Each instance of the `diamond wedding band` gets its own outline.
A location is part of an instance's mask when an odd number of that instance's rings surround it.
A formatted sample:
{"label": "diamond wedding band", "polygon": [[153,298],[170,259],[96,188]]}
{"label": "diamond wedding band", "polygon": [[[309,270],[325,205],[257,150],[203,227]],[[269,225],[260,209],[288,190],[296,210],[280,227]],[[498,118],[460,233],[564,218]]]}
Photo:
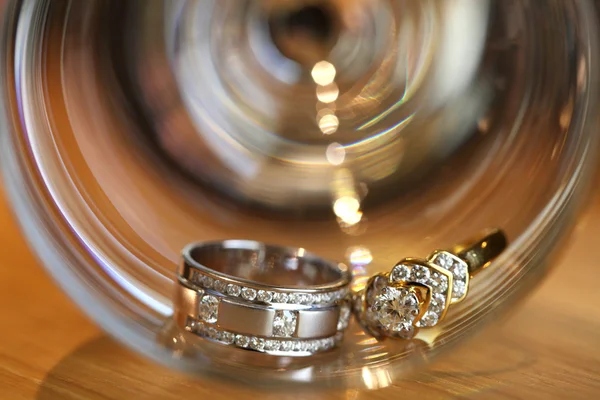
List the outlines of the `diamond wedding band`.
{"label": "diamond wedding band", "polygon": [[183,329],[207,340],[234,347],[280,356],[308,356],[334,348],[341,340],[351,317],[349,295],[350,273],[345,265],[328,262],[300,248],[286,248],[253,241],[237,240],[192,244],[184,249],[175,299],[175,321]]}
{"label": "diamond wedding band", "polygon": [[354,296],[354,312],[358,321],[367,332],[376,338],[386,338],[412,339],[420,328],[432,328],[443,320],[450,305],[460,302],[467,296],[471,277],[483,269],[506,248],[507,242],[505,235],[501,230],[494,230],[484,234],[478,239],[464,246],[456,246],[452,251],[438,250],[425,259],[406,258],[397,263],[390,272],[375,275],[370,279],[365,288]]}

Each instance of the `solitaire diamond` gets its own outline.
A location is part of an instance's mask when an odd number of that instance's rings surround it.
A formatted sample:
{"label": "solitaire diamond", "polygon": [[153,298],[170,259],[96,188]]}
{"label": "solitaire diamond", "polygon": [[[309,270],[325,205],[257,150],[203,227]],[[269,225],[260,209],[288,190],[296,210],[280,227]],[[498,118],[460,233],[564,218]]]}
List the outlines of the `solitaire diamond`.
{"label": "solitaire diamond", "polygon": [[296,329],[297,319],[297,313],[293,311],[285,310],[279,310],[275,312],[275,317],[273,321],[273,335],[280,337],[291,337],[294,333]]}
{"label": "solitaire diamond", "polygon": [[373,303],[371,307],[371,317],[386,330],[397,334],[404,335],[409,334],[412,330],[412,322],[416,319],[420,312],[419,305],[419,301],[416,295],[406,288],[396,288],[388,287],[382,289],[380,293],[376,295]]}

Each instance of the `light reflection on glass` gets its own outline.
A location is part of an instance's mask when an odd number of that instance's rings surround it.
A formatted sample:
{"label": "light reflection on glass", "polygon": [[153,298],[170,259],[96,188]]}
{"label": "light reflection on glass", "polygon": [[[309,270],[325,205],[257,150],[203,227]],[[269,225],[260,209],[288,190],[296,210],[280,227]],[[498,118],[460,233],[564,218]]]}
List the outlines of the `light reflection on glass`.
{"label": "light reflection on glass", "polygon": [[391,377],[388,371],[380,369],[381,370],[371,370],[367,367],[362,367],[362,375],[363,381],[365,385],[368,389],[378,389],[387,387],[392,383]]}
{"label": "light reflection on glass", "polygon": [[366,287],[369,280],[369,276],[359,276],[355,278],[354,278],[352,282],[352,290],[356,291],[360,291]]}
{"label": "light reflection on glass", "polygon": [[383,353],[379,353],[367,356],[362,359],[367,360],[373,360],[375,359],[384,357],[388,355],[390,353],[386,352],[381,352]]}
{"label": "light reflection on glass", "polygon": [[348,257],[352,265],[361,266],[365,266],[371,263],[373,259],[372,253],[368,248],[364,247],[358,247],[351,249],[351,251]]}
{"label": "light reflection on glass", "polygon": [[361,346],[372,346],[378,344],[378,340],[376,338],[372,337],[368,337],[363,340],[357,343]]}
{"label": "light reflection on glass", "polygon": [[338,130],[339,124],[339,120],[336,115],[332,114],[325,114],[320,118],[318,123],[319,127],[323,134],[328,135],[334,134]]}
{"label": "light reflection on glass", "polygon": [[360,207],[360,203],[358,199],[354,197],[349,196],[345,196],[339,198],[335,201],[333,209],[335,214],[342,219],[349,218],[359,212]]}
{"label": "light reflection on glass", "polygon": [[326,152],[326,157],[329,163],[335,166],[341,165],[344,161],[346,156],[346,152],[344,147],[338,143],[332,143],[328,145]]}
{"label": "light reflection on glass", "polygon": [[311,74],[315,83],[319,85],[324,86],[330,85],[334,81],[336,74],[336,70],[334,66],[330,63],[326,61],[321,61],[316,63],[312,70]]}
{"label": "light reflection on glass", "polygon": [[[332,135],[339,131],[340,121],[335,113],[336,105],[340,92],[335,80],[337,72],[335,66],[327,61],[323,60],[316,63],[312,68],[311,75],[316,85],[317,109],[317,123],[320,130],[324,135]],[[343,232],[352,234],[349,230],[357,226],[363,219],[363,213],[360,209],[360,196],[357,194],[354,179],[350,171],[343,169],[341,174],[337,175],[333,182],[333,210],[338,218],[338,223]],[[325,157],[332,166],[341,166],[346,160],[346,149],[344,145],[333,141],[327,147]]]}
{"label": "light reflection on glass", "polygon": [[339,93],[339,89],[337,84],[333,83],[326,86],[318,86],[316,92],[317,98],[320,102],[328,104],[334,102],[338,99]]}

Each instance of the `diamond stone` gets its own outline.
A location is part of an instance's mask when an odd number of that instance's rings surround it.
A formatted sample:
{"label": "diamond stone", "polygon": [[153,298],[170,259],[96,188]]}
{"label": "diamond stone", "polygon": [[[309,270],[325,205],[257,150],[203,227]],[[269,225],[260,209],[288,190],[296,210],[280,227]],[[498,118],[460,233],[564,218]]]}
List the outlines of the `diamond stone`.
{"label": "diamond stone", "polygon": [[261,338],[252,337],[250,341],[250,347],[255,350],[262,351],[265,349],[265,340]]}
{"label": "diamond stone", "polygon": [[399,334],[404,334],[408,329],[419,314],[419,301],[416,295],[406,288],[394,288],[388,287],[381,290],[379,294],[375,296],[370,315],[386,330]]}
{"label": "diamond stone", "polygon": [[411,271],[411,280],[421,283],[425,284],[429,282],[430,276],[430,269],[426,267],[419,265],[414,265]]}
{"label": "diamond stone", "polygon": [[347,328],[349,324],[351,312],[351,309],[349,304],[344,304],[340,309],[340,313],[338,322],[337,326],[337,330],[343,330]]}
{"label": "diamond stone", "polygon": [[229,284],[227,287],[227,294],[231,295],[232,296],[239,296],[241,292],[241,288],[238,286],[233,284]]}
{"label": "diamond stone", "polygon": [[214,296],[208,295],[204,295],[201,300],[199,307],[199,314],[200,318],[206,322],[211,323],[216,323],[218,316],[218,310],[219,300]]}
{"label": "diamond stone", "polygon": [[248,347],[249,343],[250,343],[250,339],[246,336],[241,335],[237,335],[235,339],[235,343],[237,346],[245,348]]}
{"label": "diamond stone", "polygon": [[465,280],[466,278],[468,267],[462,263],[458,262],[455,262],[451,268],[449,269],[457,279],[461,280]]}
{"label": "diamond stone", "polygon": [[281,346],[281,342],[277,340],[267,340],[265,343],[265,350],[270,351],[279,351],[279,350]]}
{"label": "diamond stone", "polygon": [[211,327],[207,329],[206,334],[209,338],[213,339],[217,339],[218,337],[218,332],[215,328]]}
{"label": "diamond stone", "polygon": [[190,278],[191,282],[196,284],[200,285],[203,277],[198,271],[192,271],[191,277]]}
{"label": "diamond stone", "polygon": [[409,267],[405,265],[397,265],[392,271],[391,275],[393,282],[407,281],[411,278],[410,277],[411,272]]}
{"label": "diamond stone", "polygon": [[288,299],[289,303],[294,304],[300,304],[300,294],[295,293],[291,293],[293,294],[290,294]]}
{"label": "diamond stone", "polygon": [[439,317],[438,314],[430,311],[428,311],[419,322],[420,322],[420,326],[425,327],[431,327],[436,325],[438,321]]}
{"label": "diamond stone", "polygon": [[439,314],[441,314],[445,308],[445,306],[446,300],[444,296],[439,294],[434,294],[431,299],[430,304],[428,308],[429,311]]}
{"label": "diamond stone", "polygon": [[257,294],[257,300],[266,303],[272,302],[271,301],[273,297],[273,293],[268,291],[260,290],[259,290]]}
{"label": "diamond stone", "polygon": [[434,292],[438,293],[442,293],[446,291],[448,288],[448,280],[447,276],[444,275],[439,273],[440,272],[435,272],[431,277],[431,281]]}
{"label": "diamond stone", "polygon": [[277,303],[287,303],[288,301],[288,295],[285,293],[274,293],[273,297],[273,301]]}
{"label": "diamond stone", "polygon": [[454,298],[459,298],[463,296],[466,292],[466,285],[464,281],[460,281],[458,280],[454,282],[453,286],[453,290],[452,294]]}
{"label": "diamond stone", "polygon": [[453,261],[451,256],[449,254],[445,253],[440,253],[435,256],[434,263],[439,266],[446,269],[450,269],[448,267],[452,265]]}
{"label": "diamond stone", "polygon": [[280,337],[291,337],[294,333],[296,329],[297,320],[297,316],[296,312],[287,310],[277,310],[273,322],[273,335]]}
{"label": "diamond stone", "polygon": [[324,347],[328,349],[333,347],[335,344],[335,339],[330,337],[325,339],[325,345]]}
{"label": "diamond stone", "polygon": [[281,343],[281,351],[292,351],[294,347],[294,342],[290,341],[284,341],[282,342]]}
{"label": "diamond stone", "polygon": [[204,287],[209,289],[213,287],[214,280],[213,279],[213,278],[206,276],[205,275],[202,281],[202,284]]}
{"label": "diamond stone", "polygon": [[255,290],[251,288],[244,287],[241,291],[241,295],[245,300],[252,301],[256,298],[257,294],[256,290]]}
{"label": "diamond stone", "polygon": [[314,301],[313,296],[310,294],[301,294],[300,297],[300,304],[305,305],[312,305]]}
{"label": "diamond stone", "polygon": [[313,295],[313,303],[316,304],[322,304],[324,302],[323,295],[321,294],[317,294]]}
{"label": "diamond stone", "polygon": [[227,283],[219,280],[215,280],[213,284],[213,289],[221,293],[226,293]]}
{"label": "diamond stone", "polygon": [[230,344],[234,343],[236,338],[234,334],[230,332],[223,332],[222,331],[220,340],[228,344]]}

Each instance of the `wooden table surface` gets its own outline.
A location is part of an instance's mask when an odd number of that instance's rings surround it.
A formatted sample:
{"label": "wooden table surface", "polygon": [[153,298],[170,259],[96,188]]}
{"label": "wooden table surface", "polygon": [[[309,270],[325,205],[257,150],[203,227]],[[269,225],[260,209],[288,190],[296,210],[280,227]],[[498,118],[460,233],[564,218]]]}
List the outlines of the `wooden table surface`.
{"label": "wooden table surface", "polygon": [[[337,390],[321,391],[314,390],[285,392],[236,386],[228,382],[195,379],[172,372],[143,359],[124,348],[98,329],[56,286],[32,256],[20,234],[4,200],[0,197],[0,311],[0,400],[25,399],[174,399],[187,398],[234,399],[259,397],[264,400],[301,398],[359,400],[397,398],[402,395],[420,399],[593,399],[600,398],[600,290],[595,289],[600,277],[600,262],[598,257],[590,257],[590,251],[600,244],[600,201],[596,200],[588,213],[582,218],[566,253],[553,273],[503,325],[492,327],[454,353],[436,363],[427,371],[378,391]],[[574,276],[583,276],[578,290],[566,291],[567,295],[554,296]]]}

